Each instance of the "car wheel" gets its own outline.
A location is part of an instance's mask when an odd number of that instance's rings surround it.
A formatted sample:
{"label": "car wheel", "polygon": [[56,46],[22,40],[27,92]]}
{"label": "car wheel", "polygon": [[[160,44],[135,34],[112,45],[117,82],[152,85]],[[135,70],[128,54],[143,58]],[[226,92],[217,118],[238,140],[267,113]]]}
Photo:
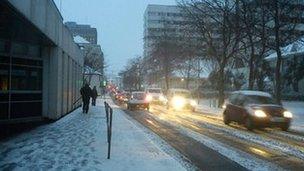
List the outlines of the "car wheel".
{"label": "car wheel", "polygon": [[251,121],[250,117],[247,117],[245,121],[245,127],[250,131],[254,129],[254,126],[252,120]]}
{"label": "car wheel", "polygon": [[287,131],[289,128],[289,124],[285,124],[280,127],[282,131]]}
{"label": "car wheel", "polygon": [[227,114],[225,113],[227,112],[224,112],[223,117],[224,124],[229,125],[231,121],[230,120]]}

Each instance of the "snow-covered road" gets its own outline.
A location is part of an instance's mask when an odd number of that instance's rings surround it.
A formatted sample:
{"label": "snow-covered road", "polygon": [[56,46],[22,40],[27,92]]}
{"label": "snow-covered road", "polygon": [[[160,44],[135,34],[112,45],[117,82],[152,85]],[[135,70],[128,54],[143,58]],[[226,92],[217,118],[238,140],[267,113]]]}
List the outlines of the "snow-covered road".
{"label": "snow-covered road", "polygon": [[158,170],[185,170],[184,166],[160,149],[157,144],[152,141],[146,133],[126,118],[125,114],[120,109],[114,109],[113,124],[112,149],[111,159],[107,161],[106,157],[107,151],[105,114],[102,100],[98,100],[98,106],[92,107],[88,115],[82,114],[80,109],[76,110],[70,114],[56,122],[36,128],[36,129],[0,143],[0,170],[93,170],[139,170]]}
{"label": "snow-covered road", "polygon": [[[164,107],[156,105],[152,105],[150,112],[142,111],[126,112],[131,116],[155,132],[168,141],[173,141],[172,137],[178,139],[186,139],[183,137],[190,137],[184,143],[192,144],[191,139],[201,143],[201,146],[206,146],[247,169],[252,170],[281,170],[279,169],[295,170],[304,168],[303,159],[304,159],[303,142],[304,134],[293,132],[285,132],[274,129],[256,130],[251,132],[240,126],[232,124],[231,126],[225,125],[221,119],[206,114],[198,113],[194,113],[190,111],[180,111],[168,110]],[[197,161],[197,155],[194,153],[190,154],[181,145],[173,143],[173,146],[181,151],[193,161]],[[205,151],[198,146],[196,150],[201,152]],[[174,132],[174,130],[179,132],[180,134]],[[204,163],[204,160],[199,161]]]}

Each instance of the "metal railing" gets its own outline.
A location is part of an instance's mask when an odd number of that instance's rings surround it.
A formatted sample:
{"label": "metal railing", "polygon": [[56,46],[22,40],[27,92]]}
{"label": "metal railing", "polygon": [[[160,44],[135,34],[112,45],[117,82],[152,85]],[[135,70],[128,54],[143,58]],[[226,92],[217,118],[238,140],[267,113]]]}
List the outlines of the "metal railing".
{"label": "metal railing", "polygon": [[108,152],[107,159],[110,159],[111,151],[111,145],[112,129],[112,120],[113,110],[107,102],[104,102],[106,115],[107,131],[107,136],[108,148]]}

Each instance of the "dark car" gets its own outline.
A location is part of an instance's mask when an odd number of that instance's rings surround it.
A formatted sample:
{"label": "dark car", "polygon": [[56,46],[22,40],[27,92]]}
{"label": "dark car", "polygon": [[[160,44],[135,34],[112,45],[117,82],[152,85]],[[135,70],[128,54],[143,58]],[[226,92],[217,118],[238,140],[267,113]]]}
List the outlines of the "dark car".
{"label": "dark car", "polygon": [[289,128],[291,121],[292,117],[292,113],[283,108],[281,104],[277,103],[273,97],[268,93],[257,91],[238,91],[232,93],[224,107],[225,108],[223,116],[224,123],[228,125],[231,122],[236,122],[242,124],[244,124],[247,129],[251,130],[255,128],[266,127],[278,127],[285,131]]}
{"label": "dark car", "polygon": [[149,110],[150,106],[149,100],[147,98],[147,94],[145,92],[141,92],[139,91],[137,92],[132,92],[131,97],[128,101],[127,104],[127,108],[131,110],[136,109],[140,109],[138,108],[145,109]]}

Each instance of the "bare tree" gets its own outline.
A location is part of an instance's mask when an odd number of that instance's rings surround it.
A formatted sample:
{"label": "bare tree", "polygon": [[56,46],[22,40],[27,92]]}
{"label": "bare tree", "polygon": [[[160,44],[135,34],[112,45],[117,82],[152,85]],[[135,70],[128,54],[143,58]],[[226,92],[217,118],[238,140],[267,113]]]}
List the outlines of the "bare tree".
{"label": "bare tree", "polygon": [[281,91],[282,87],[281,74],[282,56],[282,52],[281,47],[285,45],[298,39],[299,35],[303,34],[299,27],[302,22],[303,18],[303,11],[304,3],[301,1],[271,0],[265,1],[260,0],[260,4],[264,6],[268,9],[269,21],[269,27],[273,34],[273,41],[269,42],[269,47],[276,51],[277,55],[275,73],[275,94],[277,101],[281,101]]}
{"label": "bare tree", "polygon": [[143,71],[142,58],[140,57],[135,57],[137,58],[133,58],[128,61],[128,64],[124,70],[119,73],[119,74],[122,78],[123,85],[125,89],[134,90],[139,90],[142,88],[143,80]]}
{"label": "bare tree", "polygon": [[189,20],[189,24],[204,38],[202,43],[205,44],[205,48],[206,50],[204,56],[212,60],[216,61],[218,67],[217,69],[218,77],[217,82],[218,86],[217,86],[219,94],[219,107],[224,103],[225,93],[224,95],[225,85],[225,68],[229,63],[230,59],[234,57],[240,48],[239,42],[241,38],[236,26],[237,26],[237,22],[235,11],[236,2],[231,0],[180,0],[178,5],[182,8],[186,15],[187,20]]}
{"label": "bare tree", "polygon": [[178,37],[176,34],[174,26],[168,24],[167,22],[170,21],[165,18],[163,18],[163,28],[156,34],[154,36],[155,39],[152,46],[152,51],[145,61],[144,63],[145,67],[150,69],[150,73],[153,72],[151,73],[157,72],[159,75],[159,77],[163,77],[165,80],[166,89],[170,89],[170,78],[174,69],[177,64],[179,57],[179,45],[177,41]]}
{"label": "bare tree", "polygon": [[84,47],[84,65],[90,67],[96,71],[102,72],[100,71],[103,70],[104,64],[103,54],[99,46],[91,45],[93,44],[89,44]]}
{"label": "bare tree", "polygon": [[[259,88],[264,87],[260,84],[265,80],[261,80],[261,73],[264,73],[259,69],[265,66],[264,60],[263,59],[269,50],[274,50],[277,54],[275,74],[275,94],[279,102],[281,99],[281,66],[282,62],[281,51],[281,47],[295,40],[299,36],[297,28],[302,20],[303,3],[299,1],[271,0],[266,1],[262,0],[250,1],[240,0],[240,13],[241,25],[246,35],[244,40],[241,41],[249,47],[245,51],[244,59],[247,64],[248,62],[249,70],[249,89],[253,89],[255,81],[256,80]],[[247,57],[246,57],[248,53],[249,59]]]}

